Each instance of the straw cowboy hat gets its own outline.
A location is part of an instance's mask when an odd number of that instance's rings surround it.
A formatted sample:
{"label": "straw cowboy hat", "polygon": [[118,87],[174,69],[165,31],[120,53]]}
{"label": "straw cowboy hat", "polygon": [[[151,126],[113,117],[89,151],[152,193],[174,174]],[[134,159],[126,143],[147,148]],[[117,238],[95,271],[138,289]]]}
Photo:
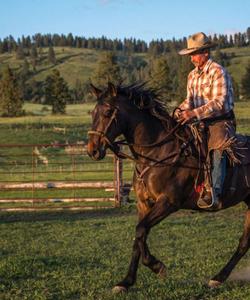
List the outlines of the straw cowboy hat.
{"label": "straw cowboy hat", "polygon": [[187,48],[183,49],[180,51],[179,52],[180,55],[186,55],[191,54],[194,52],[205,49],[214,47],[216,44],[210,41],[206,35],[202,32],[198,32],[200,33],[196,33],[190,36],[189,37],[187,41]]}

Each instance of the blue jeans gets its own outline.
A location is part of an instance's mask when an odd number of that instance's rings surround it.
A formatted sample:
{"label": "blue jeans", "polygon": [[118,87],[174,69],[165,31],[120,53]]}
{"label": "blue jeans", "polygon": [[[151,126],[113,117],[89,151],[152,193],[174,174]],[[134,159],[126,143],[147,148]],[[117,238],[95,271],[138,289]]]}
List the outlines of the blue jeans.
{"label": "blue jeans", "polygon": [[213,187],[215,191],[216,195],[221,195],[224,181],[226,173],[226,159],[225,155],[223,155],[222,151],[218,150],[213,150],[213,160],[212,179]]}

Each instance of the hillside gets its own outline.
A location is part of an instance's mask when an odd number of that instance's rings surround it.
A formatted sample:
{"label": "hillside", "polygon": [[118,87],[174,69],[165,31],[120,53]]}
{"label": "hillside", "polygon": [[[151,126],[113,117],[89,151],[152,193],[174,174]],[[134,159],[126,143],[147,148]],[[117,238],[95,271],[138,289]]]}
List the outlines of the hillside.
{"label": "hillside", "polygon": [[230,73],[239,85],[241,80],[241,79],[245,71],[246,66],[250,61],[250,47],[244,47],[240,48],[228,48],[220,51],[227,53],[225,54],[230,54],[234,53],[235,55],[236,56],[230,59],[230,64],[227,68]]}
{"label": "hillside", "polygon": [[[43,81],[51,72],[54,68],[58,69],[63,77],[68,83],[70,87],[74,87],[77,79],[83,82],[88,81],[91,76],[99,57],[101,53],[101,50],[94,50],[84,49],[65,47],[55,47],[54,49],[57,61],[56,65],[49,64],[47,61],[48,48],[43,48],[40,61],[36,67],[36,71],[32,72],[29,80],[33,79],[37,81]],[[0,71],[4,66],[8,65],[12,68],[16,70],[20,69],[25,61],[23,60],[18,60],[15,53],[8,54],[0,54]],[[134,54],[135,60],[137,62],[145,59],[145,54]],[[123,63],[125,57],[122,53],[118,53],[120,62]],[[29,57],[27,57],[27,60],[30,64],[30,70],[32,70],[31,62]]]}
{"label": "hillside", "polygon": [[[36,66],[36,70],[30,75],[30,79],[33,79],[37,81],[43,81],[50,72],[55,68],[59,70],[61,74],[68,83],[70,87],[74,87],[77,79],[84,83],[90,78],[101,53],[101,50],[94,50],[64,47],[56,47],[54,48],[58,64],[54,65],[47,63],[47,58],[48,48],[42,48],[40,63]],[[238,84],[239,84],[244,73],[246,64],[250,61],[250,47],[242,47],[240,48],[233,48],[221,49],[221,52],[225,52],[229,56],[233,55],[229,60],[229,65],[227,68]],[[18,70],[23,64],[23,60],[17,60],[14,52],[9,54],[0,54],[0,71],[7,64],[12,68]],[[148,60],[146,54],[133,54],[135,64],[136,63]],[[118,51],[118,56],[119,62],[123,63],[125,59],[124,53]],[[27,57],[28,62],[30,63],[29,57]],[[29,68],[32,69],[31,63]]]}

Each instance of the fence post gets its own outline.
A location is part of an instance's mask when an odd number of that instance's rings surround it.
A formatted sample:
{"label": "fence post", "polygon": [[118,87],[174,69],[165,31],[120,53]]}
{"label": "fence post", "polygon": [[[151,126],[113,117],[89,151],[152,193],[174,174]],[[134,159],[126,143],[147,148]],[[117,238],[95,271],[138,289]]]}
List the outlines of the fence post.
{"label": "fence post", "polygon": [[122,159],[114,155],[114,179],[115,197],[115,205],[116,207],[120,207],[122,202],[123,192],[123,175],[122,177],[123,170]]}
{"label": "fence post", "polygon": [[34,153],[35,149],[33,145],[32,148],[32,206],[34,206],[34,191],[35,189],[34,190],[35,172],[35,160]]}

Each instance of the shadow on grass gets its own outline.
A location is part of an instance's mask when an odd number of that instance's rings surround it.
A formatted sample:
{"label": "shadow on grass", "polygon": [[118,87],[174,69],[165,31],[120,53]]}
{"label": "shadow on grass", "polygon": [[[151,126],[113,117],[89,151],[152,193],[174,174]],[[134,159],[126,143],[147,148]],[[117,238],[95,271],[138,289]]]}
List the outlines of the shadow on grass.
{"label": "shadow on grass", "polygon": [[53,211],[36,212],[0,212],[0,224],[8,223],[21,222],[49,221],[57,220],[74,221],[87,219],[98,218],[103,218],[118,217],[126,215],[136,215],[136,211],[135,208],[130,206],[125,208],[118,208],[98,209],[90,211],[83,211],[79,212],[71,211],[61,211],[57,212]]}

